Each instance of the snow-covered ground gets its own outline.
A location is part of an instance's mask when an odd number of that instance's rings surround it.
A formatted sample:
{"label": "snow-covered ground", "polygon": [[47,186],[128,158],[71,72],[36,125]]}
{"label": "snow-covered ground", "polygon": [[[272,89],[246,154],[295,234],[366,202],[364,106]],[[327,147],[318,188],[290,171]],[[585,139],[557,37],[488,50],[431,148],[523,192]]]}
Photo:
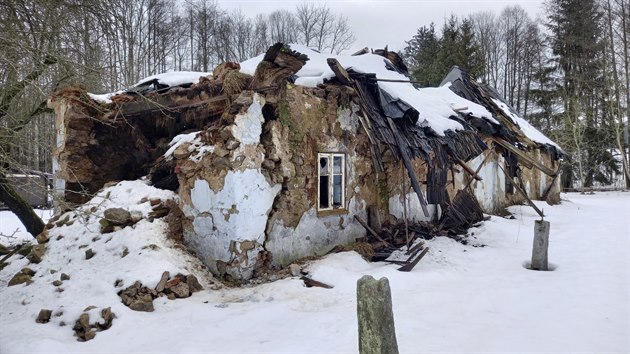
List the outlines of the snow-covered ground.
{"label": "snow-covered ground", "polygon": [[[113,284],[115,278],[123,279],[126,287],[135,279],[154,287],[163,270],[199,272],[195,261],[181,251],[170,247],[160,230],[164,225],[161,220],[139,222],[132,231],[129,227],[101,239],[92,241],[96,234],[90,230],[91,221],[64,226],[51,233],[65,236],[60,240],[51,239],[43,263],[28,266],[37,271],[32,284],[6,287],[8,280],[28,262],[17,258],[0,273],[0,353],[148,352],[185,353],[191,352],[266,353],[358,352],[355,282],[365,274],[390,278],[399,351],[413,353],[457,352],[528,353],[630,353],[630,192],[605,192],[592,195],[564,194],[562,204],[552,207],[539,202],[551,224],[549,257],[555,271],[539,272],[523,268],[531,255],[533,223],[537,218],[531,207],[515,206],[509,209],[517,218],[512,220],[494,216],[480,227],[471,230],[471,245],[465,246],[446,238],[437,238],[428,242],[430,251],[411,273],[398,272],[395,265],[365,262],[355,253],[332,254],[305,266],[314,279],[333,285],[334,289],[306,288],[298,278],[289,278],[262,285],[233,289],[210,290],[208,276],[201,281],[208,288],[185,299],[156,298],[154,313],[134,312],[120,303]],[[87,305],[110,306],[117,317],[109,330],[99,332],[93,340],[81,343],[73,335],[72,324]],[[100,204],[112,205],[156,191],[146,186],[122,185]],[[50,282],[59,277],[48,272],[55,266],[72,277],[63,283],[64,292],[57,292]],[[45,324],[34,323],[41,307],[64,313]],[[11,234],[15,225],[7,212],[0,214],[0,233]],[[96,250],[97,255],[88,261],[81,258],[84,243]],[[146,214],[148,205],[134,200],[130,205]],[[129,247],[129,256],[120,259],[120,247]],[[142,248],[147,242],[159,247],[151,251]]]}

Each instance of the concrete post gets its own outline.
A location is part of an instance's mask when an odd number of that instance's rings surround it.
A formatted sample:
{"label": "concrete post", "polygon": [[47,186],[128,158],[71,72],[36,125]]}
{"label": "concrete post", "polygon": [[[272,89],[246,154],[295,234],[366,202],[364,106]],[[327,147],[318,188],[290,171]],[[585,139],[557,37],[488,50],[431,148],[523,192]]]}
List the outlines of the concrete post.
{"label": "concrete post", "polygon": [[388,279],[384,277],[377,281],[371,276],[366,275],[357,281],[357,307],[359,338],[359,353],[364,354],[398,354],[398,350],[392,308],[391,291],[389,285]]}
{"label": "concrete post", "polygon": [[539,270],[548,271],[548,250],[549,238],[550,222],[542,220],[536,220],[535,223],[534,236],[532,254],[531,264],[531,268],[535,270]]}

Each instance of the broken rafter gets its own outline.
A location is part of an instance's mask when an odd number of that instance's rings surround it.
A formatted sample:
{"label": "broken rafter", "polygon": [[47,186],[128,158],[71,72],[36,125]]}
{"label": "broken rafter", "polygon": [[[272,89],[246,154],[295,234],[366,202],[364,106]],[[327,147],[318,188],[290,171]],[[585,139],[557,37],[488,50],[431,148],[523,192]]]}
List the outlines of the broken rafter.
{"label": "broken rafter", "polygon": [[558,173],[540,163],[516,147],[502,139],[496,137],[492,137],[493,141],[494,141],[509,151],[517,155],[519,159],[522,163],[526,162],[535,167],[547,175],[551,177],[555,177]]}
{"label": "broken rafter", "polygon": [[[402,141],[398,130],[390,117],[385,117],[388,123],[395,140],[399,153],[408,172],[413,188],[419,199],[423,213],[427,217],[431,217],[427,207],[427,202],[422,192],[408,155],[404,149],[404,145]],[[364,97],[362,97],[361,91],[355,81],[335,58],[328,58],[327,61],[328,65],[341,83],[354,87],[358,94],[362,105],[364,109],[368,114],[372,114],[371,110],[367,109]]]}
{"label": "broken rafter", "polygon": [[400,154],[411,181],[412,186],[414,190],[418,197],[423,213],[425,217],[431,217],[427,207],[427,203],[426,199],[425,199],[414,171],[409,158],[406,153],[402,152],[403,144],[398,131],[396,127],[391,118],[387,117],[387,120],[394,135],[397,145],[400,150]]}
{"label": "broken rafter", "polygon": [[482,181],[482,179],[478,174],[477,172],[472,170],[465,162],[460,159],[455,159],[455,162],[459,165],[476,180],[478,181]]}
{"label": "broken rafter", "polygon": [[[544,214],[543,214],[542,210],[539,209],[528,196],[527,194],[521,187],[518,183],[514,183],[512,184],[519,193],[524,197],[527,202],[537,213],[541,218],[544,218]],[[499,164],[496,165],[501,169],[508,179],[512,179],[512,178],[503,167]],[[520,175],[519,177],[518,176],[520,182]]]}
{"label": "broken rafter", "polygon": [[121,104],[119,113],[126,117],[142,114],[161,111],[162,112],[173,112],[204,105],[212,106],[211,112],[221,113],[228,107],[228,96],[224,94],[224,95],[217,96],[201,101],[182,105],[175,102],[168,96],[161,96],[154,99],[147,99],[125,103]]}
{"label": "broken rafter", "polygon": [[369,227],[370,226],[357,215],[354,215],[354,218],[371,234],[377,239],[385,244],[390,247],[392,247],[391,244],[386,241],[377,234],[373,229]]}
{"label": "broken rafter", "polygon": [[[492,154],[490,153],[488,153],[484,159],[480,164],[475,171],[475,175],[478,175],[481,169]],[[476,179],[471,179],[466,185],[463,189],[468,189],[475,180],[476,182]]]}
{"label": "broken rafter", "polygon": [[[397,269],[400,271],[407,272],[411,271],[426,254],[428,252],[429,248],[430,247],[425,247],[422,251],[414,260],[399,268]],[[410,260],[413,256],[413,254],[411,258],[410,256]]]}

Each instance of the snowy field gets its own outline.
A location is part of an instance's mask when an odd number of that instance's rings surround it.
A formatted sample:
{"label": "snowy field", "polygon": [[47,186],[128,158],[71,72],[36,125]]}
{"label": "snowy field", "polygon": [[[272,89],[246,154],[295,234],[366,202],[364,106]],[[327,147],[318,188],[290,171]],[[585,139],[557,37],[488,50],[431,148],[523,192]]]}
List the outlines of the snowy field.
{"label": "snowy field", "polygon": [[[411,273],[398,272],[395,265],[365,262],[357,253],[332,254],[305,266],[314,279],[333,285],[334,289],[306,288],[298,278],[288,278],[267,284],[237,289],[209,289],[211,278],[202,278],[206,290],[193,294],[190,298],[171,301],[161,298],[154,300],[155,312],[134,312],[121,304],[113,284],[117,277],[124,280],[126,286],[137,280],[154,287],[163,271],[198,271],[194,260],[179,255],[160,235],[161,221],[138,223],[133,233],[122,230],[113,234],[113,242],[95,241],[88,221],[85,225],[62,226],[57,232],[66,237],[48,242],[49,251],[41,264],[27,265],[37,271],[32,284],[7,287],[8,280],[28,262],[18,257],[0,273],[0,353],[109,353],[135,352],[188,353],[214,352],[225,353],[298,353],[333,352],[356,353],[358,349],[355,290],[357,279],[366,274],[379,278],[388,276],[392,292],[399,351],[410,353],[630,353],[630,192],[603,192],[592,195],[563,194],[563,204],[552,207],[537,201],[551,223],[549,258],[555,271],[539,272],[525,269],[524,264],[530,259],[535,215],[531,207],[517,206],[509,208],[516,218],[512,220],[494,216],[480,227],[471,230],[471,245],[465,246],[446,238],[429,240],[430,251]],[[117,316],[109,330],[97,333],[95,339],[82,343],[73,338],[72,324],[87,305],[110,307]],[[1,211],[0,216],[0,234],[11,234],[19,224],[9,212]],[[48,272],[51,268],[61,269],[72,277],[64,283],[65,292],[56,292],[50,282],[59,277]],[[40,308],[48,308],[62,315],[54,316],[48,324],[34,323]],[[80,257],[84,249],[74,249],[87,242],[98,254],[88,262]],[[145,252],[141,246],[148,242],[158,245],[158,251]],[[123,245],[131,250],[128,257],[116,256]],[[134,192],[140,197],[141,189],[134,187]],[[6,244],[7,239],[0,236],[0,243]]]}

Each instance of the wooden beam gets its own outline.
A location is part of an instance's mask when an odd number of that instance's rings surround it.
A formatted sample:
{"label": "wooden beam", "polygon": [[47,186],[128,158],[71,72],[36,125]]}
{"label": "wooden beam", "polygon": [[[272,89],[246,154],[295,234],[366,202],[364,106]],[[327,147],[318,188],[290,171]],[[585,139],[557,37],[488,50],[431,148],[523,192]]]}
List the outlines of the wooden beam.
{"label": "wooden beam", "polygon": [[429,247],[425,247],[423,251],[412,261],[411,261],[407,264],[397,269],[400,271],[407,272],[411,271],[424,256],[425,256],[429,249]]}
{"label": "wooden beam", "polygon": [[403,144],[400,138],[400,134],[397,129],[391,118],[387,117],[388,122],[390,127],[391,128],[397,144],[404,164],[406,168],[411,181],[412,186],[418,197],[425,217],[431,217],[427,207],[427,202],[422,192],[418,181],[408,156],[403,151]]}
{"label": "wooden beam", "polygon": [[476,180],[478,181],[482,181],[482,178],[474,171],[463,161],[460,159],[455,159],[455,162],[459,165]]}
{"label": "wooden beam", "polygon": [[208,105],[215,104],[217,112],[221,112],[227,108],[228,104],[228,96],[224,94],[224,95],[217,96],[204,100],[181,105],[175,102],[166,94],[155,98],[136,101],[120,104],[120,109],[119,113],[125,116],[131,116],[141,114],[150,113],[158,111],[173,112],[179,111],[185,109],[203,105]]}
{"label": "wooden beam", "polygon": [[493,142],[494,141],[509,151],[513,153],[518,156],[520,162],[522,160],[532,165],[544,173],[551,177],[557,176],[557,172],[545,166],[528,155],[516,147],[502,139],[496,137],[492,137]]}
{"label": "wooden beam", "polygon": [[[477,176],[483,166],[492,154],[493,153],[489,152],[475,171],[475,173]],[[475,179],[471,179],[466,185],[463,189],[466,189],[471,186],[471,185]],[[454,181],[454,178],[453,179]]]}
{"label": "wooden beam", "polygon": [[336,59],[332,58],[328,58],[327,63],[335,75],[336,77],[342,84],[352,86],[352,80],[347,72]]}
{"label": "wooden beam", "polygon": [[[518,192],[524,197],[527,202],[537,213],[541,218],[545,218],[543,213],[533,202],[528,196],[527,194],[521,187],[518,183],[513,183],[513,185]],[[510,175],[503,168],[500,164],[496,165],[502,170],[506,177],[506,178],[511,179]]]}
{"label": "wooden beam", "polygon": [[390,247],[392,247],[392,245],[379,236],[373,229],[369,227],[370,226],[357,215],[354,215],[354,218],[371,234],[377,239]]}

